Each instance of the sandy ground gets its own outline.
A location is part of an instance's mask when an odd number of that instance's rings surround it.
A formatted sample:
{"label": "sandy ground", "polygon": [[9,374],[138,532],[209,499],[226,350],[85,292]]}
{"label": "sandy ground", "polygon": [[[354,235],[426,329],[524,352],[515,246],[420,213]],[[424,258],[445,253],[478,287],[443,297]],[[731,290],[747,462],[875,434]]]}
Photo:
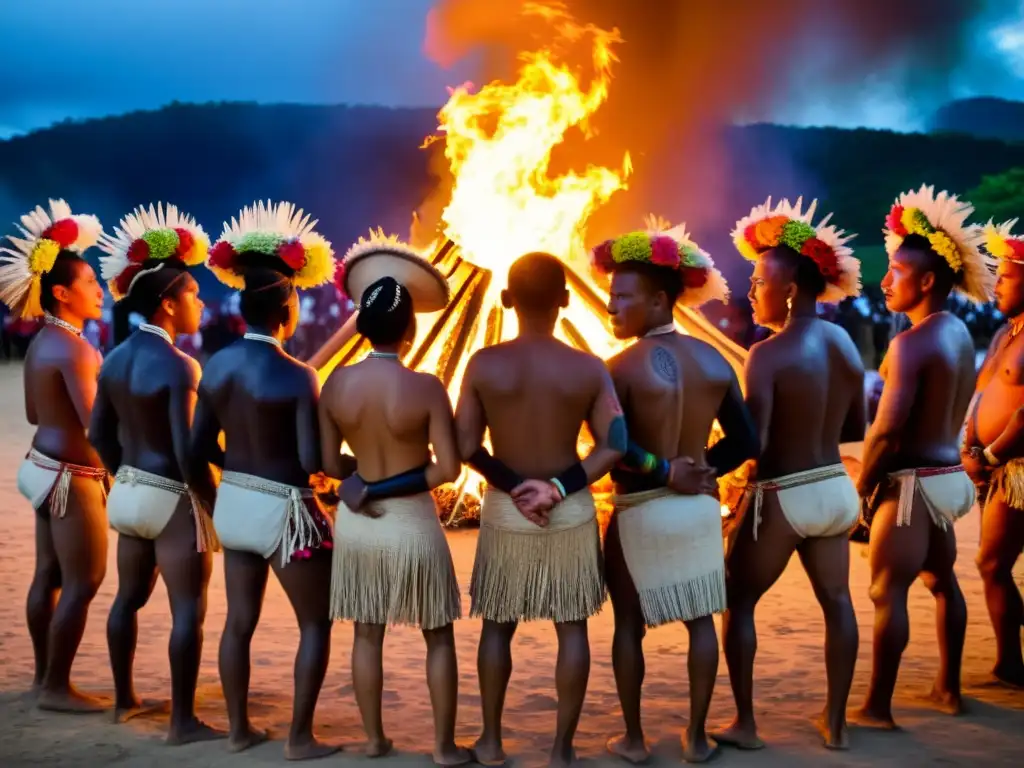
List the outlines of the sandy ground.
{"label": "sandy ground", "polygon": [[[958,568],[970,615],[963,677],[970,711],[959,719],[941,715],[914,697],[928,689],[936,667],[933,602],[920,584],[911,594],[912,639],[902,665],[895,711],[905,730],[894,734],[852,730],[852,751],[842,754],[824,751],[809,719],[824,706],[823,621],[804,574],[795,559],[759,609],[760,646],[756,667],[756,697],[761,729],[770,747],[759,753],[723,752],[717,764],[775,766],[829,766],[1020,765],[1024,749],[1024,695],[985,686],[993,658],[993,641],[973,560],[977,542],[977,511],[959,523],[960,559]],[[290,714],[293,658],[298,636],[286,597],[272,578],[253,647],[252,716],[257,723],[270,728],[275,740],[240,755],[227,755],[222,741],[170,749],[161,742],[165,721],[138,719],[116,727],[103,717],[45,714],[35,711],[23,696],[31,680],[32,654],[22,612],[32,569],[32,513],[15,488],[15,472],[32,436],[23,416],[20,367],[0,365],[0,428],[6,439],[0,449],[0,518],[8,544],[0,550],[0,765],[93,766],[117,762],[126,766],[225,766],[279,763]],[[514,645],[515,668],[506,704],[506,748],[519,765],[542,764],[552,736],[555,708],[553,676],[555,634],[548,625],[522,626]],[[424,671],[424,645],[418,631],[396,628],[387,638],[385,656],[385,722],[398,751],[389,764],[428,765],[432,721]],[[680,625],[651,631],[646,642],[645,726],[655,749],[655,765],[680,761],[679,735],[687,722],[686,633]],[[604,752],[605,741],[622,727],[610,661],[612,618],[608,609],[590,622],[593,663],[589,692],[576,744],[582,761],[613,765]],[[362,737],[348,669],[352,626],[338,623],[334,633],[334,652],[317,713],[318,732],[323,738],[355,743]],[[150,699],[170,696],[166,647],[170,626],[165,590],[161,584],[141,614],[136,676],[139,694]],[[72,677],[90,692],[110,693],[112,686],[105,641],[105,620],[116,586],[112,532],[108,576],[94,605]],[[218,557],[210,589],[210,605],[199,691],[201,716],[216,725],[227,727],[215,656],[226,613],[222,571]],[[458,736],[466,742],[476,737],[480,722],[475,659],[480,622],[466,619],[455,627],[462,672]],[[869,672],[872,613],[865,548],[854,544],[851,581],[861,632],[860,654],[851,701],[863,698]],[[461,585],[468,585],[476,536],[471,530],[449,536]],[[731,719],[733,708],[723,658],[711,718],[716,724]],[[327,761],[364,760],[342,754]]]}

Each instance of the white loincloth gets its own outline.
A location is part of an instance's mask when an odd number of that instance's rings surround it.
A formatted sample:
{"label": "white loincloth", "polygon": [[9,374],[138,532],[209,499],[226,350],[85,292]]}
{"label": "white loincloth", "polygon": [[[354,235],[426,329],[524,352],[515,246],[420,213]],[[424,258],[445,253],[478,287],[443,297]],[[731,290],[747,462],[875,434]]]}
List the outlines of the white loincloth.
{"label": "white loincloth", "polygon": [[508,494],[489,488],[482,499],[480,529],[470,588],[471,602],[470,615],[502,623],[543,619],[559,622],[582,621],[599,612],[604,600],[600,537],[593,498],[588,488],[567,497],[551,510],[548,527],[541,528],[523,517]]}
{"label": "white loincloth", "polygon": [[977,490],[961,464],[949,467],[907,469],[892,473],[888,476],[891,482],[899,484],[900,488],[896,525],[900,527],[909,526],[915,498],[919,494],[925,503],[934,524],[945,531],[959,519],[969,512],[975,501]]}
{"label": "white loincloth", "polygon": [[323,514],[319,522],[310,511],[309,504],[320,506],[312,490],[288,485],[242,473],[225,471],[218,489],[213,518],[216,533],[225,549],[254,553],[268,559],[280,549],[282,566],[286,566],[297,552],[330,544],[330,520]]}
{"label": "white loincloth", "polygon": [[411,625],[426,630],[440,628],[461,617],[461,597],[448,544],[438,519],[435,503],[430,493],[424,493],[369,502],[381,516],[374,518],[354,512],[343,504],[338,504],[331,585],[331,618],[380,625]]}
{"label": "white loincloth", "polygon": [[18,490],[32,505],[37,512],[48,500],[50,516],[62,519],[65,515],[68,496],[73,478],[83,478],[100,482],[105,496],[107,472],[101,468],[77,465],[61,462],[51,458],[32,448],[19,468],[17,479]]}
{"label": "white loincloth", "polygon": [[614,496],[615,517],[625,563],[636,587],[647,626],[654,627],[672,621],[687,621],[726,611],[725,567],[720,503],[707,495],[683,496],[661,487],[653,490]]}
{"label": "white loincloth", "polygon": [[196,547],[198,552],[216,551],[219,546],[209,518],[209,513],[195,494],[190,491],[186,484],[129,466],[123,466],[118,469],[107,503],[108,520],[111,528],[121,534],[154,541],[164,530],[180,504],[184,502],[190,505],[196,531]]}
{"label": "white loincloth", "polygon": [[860,512],[860,500],[855,487],[843,464],[839,463],[753,483],[746,487],[746,500],[753,505],[746,513],[754,515],[753,538],[756,542],[765,492],[775,492],[784,517],[796,533],[803,538],[825,538],[848,533],[856,523]]}

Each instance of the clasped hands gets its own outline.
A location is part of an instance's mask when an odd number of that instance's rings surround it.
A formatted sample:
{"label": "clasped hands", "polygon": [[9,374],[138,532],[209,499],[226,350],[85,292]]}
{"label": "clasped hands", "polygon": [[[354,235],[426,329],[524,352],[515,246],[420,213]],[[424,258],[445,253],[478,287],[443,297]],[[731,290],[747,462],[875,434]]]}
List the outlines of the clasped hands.
{"label": "clasped hands", "polygon": [[358,474],[354,473],[339,483],[321,472],[311,477],[311,487],[319,499],[328,506],[335,507],[340,503],[345,505],[351,511],[373,518],[379,517],[381,513],[375,509],[374,505],[365,505],[367,490],[366,484]]}

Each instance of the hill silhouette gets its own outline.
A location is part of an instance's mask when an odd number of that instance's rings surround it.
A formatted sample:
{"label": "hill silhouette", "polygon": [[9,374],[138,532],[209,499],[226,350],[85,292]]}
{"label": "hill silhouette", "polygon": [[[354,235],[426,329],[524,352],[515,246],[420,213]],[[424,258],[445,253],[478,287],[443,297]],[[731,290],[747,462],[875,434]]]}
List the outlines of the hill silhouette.
{"label": "hill silhouette", "polygon": [[930,121],[930,129],[934,132],[949,132],[962,133],[985,138],[993,138],[1008,141],[1024,141],[1024,102],[1014,101],[990,97],[980,97],[953,101],[938,109]]}
{"label": "hill silhouette", "polygon": [[[434,110],[349,106],[263,105],[247,103],[176,104],[157,110],[82,122],[69,122],[0,142],[0,221],[10,222],[27,209],[51,197],[65,197],[75,209],[97,214],[108,229],[133,206],[159,200],[171,201],[195,216],[214,240],[219,234],[222,221],[255,199],[291,199],[320,220],[319,230],[341,250],[372,225],[406,235],[411,214],[435,185],[421,143],[436,127]],[[722,169],[723,202],[717,214],[689,222],[697,240],[720,259],[727,271],[742,269],[727,236],[735,219],[767,196],[818,196],[842,227],[860,234],[855,244],[877,254],[883,218],[897,193],[925,182],[962,193],[976,187],[984,176],[1024,166],[1024,145],[960,134],[900,134],[886,131],[756,125],[723,130],[730,167]],[[665,179],[649,209],[667,210],[678,175],[673,172],[686,158],[663,158]],[[204,283],[212,289],[217,283],[205,275]]]}

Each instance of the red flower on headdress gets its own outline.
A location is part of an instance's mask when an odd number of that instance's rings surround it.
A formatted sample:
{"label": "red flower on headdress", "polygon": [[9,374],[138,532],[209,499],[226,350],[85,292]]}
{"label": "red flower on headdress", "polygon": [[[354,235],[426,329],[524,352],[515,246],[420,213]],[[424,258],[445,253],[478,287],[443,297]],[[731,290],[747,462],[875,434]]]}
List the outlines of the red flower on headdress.
{"label": "red flower on headdress", "polygon": [[615,263],[612,254],[612,240],[606,240],[593,249],[592,254],[594,266],[599,272],[608,273],[614,269]]}
{"label": "red flower on headdress", "polygon": [[671,237],[661,235],[651,238],[651,263],[660,266],[675,268],[680,267],[680,259],[678,245]]}
{"label": "red flower on headdress", "polygon": [[122,297],[126,295],[133,279],[143,268],[141,263],[131,263],[114,279],[114,287],[118,294]]}
{"label": "red flower on headdress", "polygon": [[306,257],[304,246],[297,240],[282,243],[278,248],[278,255],[290,268],[297,271],[305,265]]}
{"label": "red flower on headdress", "polygon": [[886,225],[889,230],[898,236],[902,237],[906,237],[908,233],[902,222],[902,216],[904,212],[904,207],[898,204],[893,206],[888,215],[886,221]]}
{"label": "red flower on headdress", "polygon": [[1007,244],[1013,249],[1013,259],[1024,261],[1024,240],[1018,239],[1008,239]]}
{"label": "red flower on headdress", "polygon": [[837,281],[840,275],[840,270],[837,256],[833,248],[818,238],[812,237],[805,242],[801,250],[801,254],[810,258],[816,265],[821,274],[828,282],[833,283]]}
{"label": "red flower on headdress", "polygon": [[335,269],[334,282],[337,289],[343,298],[349,298],[345,287],[346,263],[344,258],[337,260]]}
{"label": "red flower on headdress", "polygon": [[63,249],[67,248],[74,244],[78,238],[79,234],[78,224],[72,218],[66,218],[54,223],[48,228],[44,232],[42,236],[55,242]]}
{"label": "red flower on headdress", "polygon": [[695,289],[702,288],[708,282],[709,276],[709,269],[702,267],[695,267],[685,266],[681,269],[684,288]]}
{"label": "red flower on headdress", "polygon": [[192,234],[189,230],[182,228],[175,228],[174,230],[178,236],[179,242],[175,255],[180,259],[184,260],[194,245],[194,239]]}
{"label": "red flower on headdress", "polygon": [[220,241],[209,251],[209,264],[214,267],[226,270],[233,269],[235,260],[237,255],[234,249],[230,243],[226,241]]}
{"label": "red flower on headdress", "polygon": [[140,264],[149,258],[150,252],[149,246],[147,242],[141,238],[133,241],[127,252],[127,257],[130,262]]}

